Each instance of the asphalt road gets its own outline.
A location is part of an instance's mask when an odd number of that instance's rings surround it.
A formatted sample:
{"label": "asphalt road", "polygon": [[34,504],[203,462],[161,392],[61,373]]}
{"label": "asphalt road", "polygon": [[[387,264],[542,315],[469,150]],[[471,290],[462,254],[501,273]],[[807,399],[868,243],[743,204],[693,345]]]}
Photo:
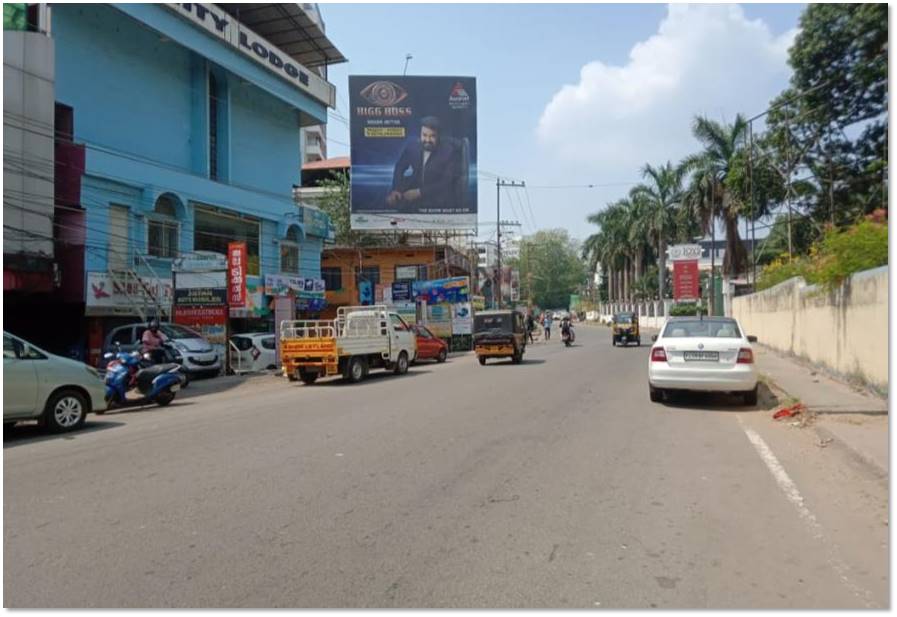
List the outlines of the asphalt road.
{"label": "asphalt road", "polygon": [[472,355],[414,367],[406,377],[375,374],[359,386],[325,381],[309,387],[272,377],[229,383],[225,391],[180,399],[168,408],[91,417],[87,431],[64,437],[46,436],[26,427],[7,433],[4,445],[4,606],[9,607],[265,607],[840,608],[888,605],[887,484],[814,442],[811,432],[772,423],[768,414],[717,398],[694,397],[670,406],[649,403],[646,381],[647,348],[612,349],[606,329],[582,326],[576,346],[565,350],[558,341],[531,346],[522,365],[498,363],[480,367]]}

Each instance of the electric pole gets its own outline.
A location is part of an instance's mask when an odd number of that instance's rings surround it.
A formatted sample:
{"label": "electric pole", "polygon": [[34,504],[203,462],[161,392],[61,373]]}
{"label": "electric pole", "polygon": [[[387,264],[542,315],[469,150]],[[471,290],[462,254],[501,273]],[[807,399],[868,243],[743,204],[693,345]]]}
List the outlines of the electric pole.
{"label": "electric pole", "polygon": [[503,187],[525,187],[525,182],[507,181],[502,181],[499,177],[496,181],[497,197],[497,216],[496,220],[497,230],[497,256],[498,278],[498,301],[497,308],[501,310],[501,291],[503,275],[501,261],[501,234],[502,223],[500,213],[500,189]]}

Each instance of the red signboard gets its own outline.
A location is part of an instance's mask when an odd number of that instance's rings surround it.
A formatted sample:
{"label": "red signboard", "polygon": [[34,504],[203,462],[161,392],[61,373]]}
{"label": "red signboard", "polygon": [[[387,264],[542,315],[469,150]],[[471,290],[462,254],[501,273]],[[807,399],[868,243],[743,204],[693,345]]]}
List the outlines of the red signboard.
{"label": "red signboard", "polygon": [[678,260],[673,262],[673,282],[674,300],[697,300],[699,297],[699,279],[698,260]]}
{"label": "red signboard", "polygon": [[235,308],[242,308],[246,306],[246,283],[247,261],[247,246],[245,242],[232,242],[228,244],[228,302],[230,307]]}
{"label": "red signboard", "polygon": [[202,326],[217,325],[223,325],[227,319],[227,307],[223,306],[174,306],[174,322],[183,325],[199,330]]}

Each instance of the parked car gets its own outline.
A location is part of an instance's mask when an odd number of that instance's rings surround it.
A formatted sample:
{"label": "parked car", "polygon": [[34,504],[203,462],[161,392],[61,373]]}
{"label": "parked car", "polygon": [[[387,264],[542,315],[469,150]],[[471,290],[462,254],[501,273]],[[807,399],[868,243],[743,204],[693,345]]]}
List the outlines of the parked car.
{"label": "parked car", "polygon": [[274,333],[247,333],[232,336],[230,340],[237,349],[238,353],[232,350],[231,365],[234,370],[260,371],[276,368],[276,339]]}
{"label": "parked car", "polygon": [[[159,329],[183,357],[182,365],[187,373],[191,375],[219,375],[223,366],[223,360],[208,341],[195,331],[178,324],[162,322]],[[104,343],[104,352],[115,352],[117,342],[122,351],[132,351],[139,350],[141,346],[141,340],[146,327],[145,323],[141,322],[117,327],[108,333]],[[101,360],[101,368],[105,368],[105,360]]]}
{"label": "parked car", "polygon": [[438,363],[446,362],[448,351],[448,346],[446,342],[431,332],[426,326],[419,325],[410,326],[416,337],[417,347],[417,353],[414,361],[429,359],[435,359]]}
{"label": "parked car", "polygon": [[756,337],[745,335],[737,320],[729,318],[670,317],[659,336],[655,336],[648,364],[649,392],[651,401],[660,402],[672,391],[696,391],[727,392],[741,394],[746,405],[757,405],[758,379],[751,343],[757,341]]}
{"label": "parked car", "polygon": [[13,424],[18,421],[35,419],[52,431],[63,432],[74,430],[82,426],[88,413],[106,410],[105,387],[97,370],[77,361],[52,354],[4,331],[3,404],[3,414],[4,424]]}

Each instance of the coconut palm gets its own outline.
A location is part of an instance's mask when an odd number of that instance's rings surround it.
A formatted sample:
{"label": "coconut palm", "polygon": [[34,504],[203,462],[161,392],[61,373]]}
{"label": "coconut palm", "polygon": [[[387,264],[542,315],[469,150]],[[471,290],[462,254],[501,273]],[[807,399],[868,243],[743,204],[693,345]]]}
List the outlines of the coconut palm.
{"label": "coconut palm", "polygon": [[726,250],[723,265],[723,271],[733,276],[744,270],[747,260],[747,252],[742,243],[738,229],[739,216],[747,206],[744,200],[727,186],[727,180],[736,162],[736,156],[744,145],[747,127],[745,120],[739,113],[732,124],[724,124],[699,116],[695,118],[692,129],[693,135],[703,144],[704,150],[688,157],[682,163],[683,170],[693,173],[689,188],[688,207],[706,233],[717,220],[722,221],[726,234]]}
{"label": "coconut palm", "polygon": [[664,299],[664,276],[666,269],[666,249],[670,240],[677,237],[680,226],[678,222],[678,211],[683,198],[683,169],[669,162],[656,168],[648,163],[641,171],[646,182],[633,188],[630,193],[630,199],[639,204],[640,215],[646,226],[642,229],[648,232],[656,248],[658,267],[658,283],[659,297]]}

